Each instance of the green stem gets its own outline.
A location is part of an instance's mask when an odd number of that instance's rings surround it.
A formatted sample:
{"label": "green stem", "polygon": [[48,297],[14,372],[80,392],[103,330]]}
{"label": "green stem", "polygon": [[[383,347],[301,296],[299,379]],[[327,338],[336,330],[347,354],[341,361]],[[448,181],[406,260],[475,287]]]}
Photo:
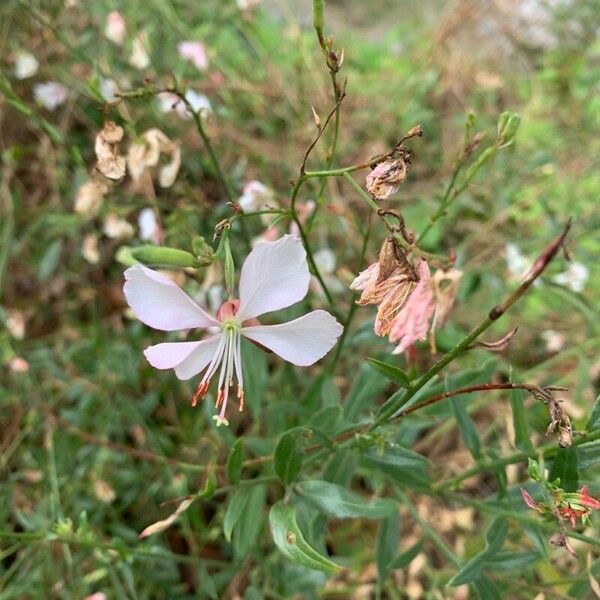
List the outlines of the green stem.
{"label": "green stem", "polygon": [[[534,452],[529,453],[520,451],[505,457],[499,458],[488,462],[480,463],[468,470],[457,476],[441,482],[432,488],[437,492],[453,488],[463,481],[486,471],[493,471],[509,465],[523,462],[530,458],[537,458],[539,452],[545,458],[551,458],[559,451],[559,447],[555,444],[549,444]],[[572,445],[574,447],[600,439],[600,428],[586,434],[583,434],[575,439]]]}
{"label": "green stem", "polygon": [[335,169],[329,169],[313,171],[306,171],[304,175],[308,178],[313,178],[317,177],[321,178],[330,177],[342,176],[346,173],[349,173],[369,167],[369,165],[364,163]]}

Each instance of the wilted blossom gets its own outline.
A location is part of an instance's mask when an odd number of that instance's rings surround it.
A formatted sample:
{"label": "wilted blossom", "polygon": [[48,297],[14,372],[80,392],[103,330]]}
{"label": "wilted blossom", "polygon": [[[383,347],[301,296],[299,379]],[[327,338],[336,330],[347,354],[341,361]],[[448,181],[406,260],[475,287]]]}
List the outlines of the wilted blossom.
{"label": "wilted blossom", "polygon": [[68,94],[68,89],[63,85],[57,82],[47,82],[36,84],[33,89],[35,101],[44,107],[48,110],[53,111],[67,100]]}
{"label": "wilted blossom", "polygon": [[600,501],[589,495],[589,490],[587,485],[580,488],[577,492],[565,492],[559,488],[554,489],[550,494],[551,502],[536,502],[527,491],[521,488],[521,494],[526,505],[530,508],[542,514],[549,512],[557,514],[561,517],[567,519],[574,529],[577,524],[577,519],[581,518],[584,525],[593,511],[600,509]]}
{"label": "wilted blossom", "polygon": [[394,350],[393,354],[399,354],[405,351],[417,341],[425,341],[430,328],[429,321],[433,316],[436,308],[436,304],[430,279],[430,270],[426,261],[421,260],[418,266],[419,281],[406,302],[393,321],[389,335],[390,342],[398,344]]}
{"label": "wilted blossom", "polygon": [[81,250],[83,258],[89,263],[94,265],[99,263],[100,257],[98,247],[98,236],[94,233],[89,233],[84,236]]}
{"label": "wilted blossom", "polygon": [[380,250],[378,261],[360,273],[350,285],[350,289],[363,291],[357,302],[360,307],[371,304],[379,306],[374,329],[377,335],[384,336],[388,334],[396,317],[415,288],[419,277],[417,272],[407,260],[400,251],[392,237],[386,239]]}
{"label": "wilted blossom", "polygon": [[169,155],[171,160],[167,163],[161,166],[158,173],[159,185],[164,188],[170,187],[175,181],[181,162],[181,153],[179,145],[172,141],[160,130],[155,127],[142,134],[139,142],[132,143],[128,151],[127,164],[131,176],[134,181],[138,180],[147,168],[158,166],[161,153]]}
{"label": "wilted blossom", "polygon": [[37,73],[39,67],[39,63],[35,56],[31,53],[26,51],[19,51],[16,55],[14,66],[14,74],[17,79],[22,80],[32,77]]}
{"label": "wilted blossom", "polygon": [[582,292],[589,277],[589,270],[584,264],[576,262],[570,262],[565,272],[563,272],[556,275],[552,278],[554,282],[567,287],[573,291],[578,293]]}
{"label": "wilted blossom", "polygon": [[119,46],[123,44],[127,31],[127,26],[126,21],[122,14],[117,11],[112,11],[107,16],[104,34],[110,41]]}
{"label": "wilted blossom", "polygon": [[14,373],[22,374],[29,372],[29,364],[27,360],[21,357],[14,357],[9,360],[8,365],[9,369]]}
{"label": "wilted blossom", "polygon": [[96,168],[107,178],[115,180],[119,180],[124,177],[126,170],[126,161],[120,146],[124,133],[123,128],[108,120],[104,125],[103,129],[97,135],[95,141],[95,153],[98,162]]}
{"label": "wilted blossom", "polygon": [[377,199],[385,199],[397,191],[406,177],[407,171],[407,162],[402,158],[387,160],[378,164],[366,177],[366,189]]}
{"label": "wilted blossom", "polygon": [[203,43],[196,41],[183,41],[178,44],[178,53],[180,57],[192,63],[200,71],[205,71],[208,67],[208,59],[205,47]]}
{"label": "wilted blossom", "polygon": [[74,208],[77,213],[90,217],[96,216],[100,209],[104,197],[109,189],[105,182],[93,178],[84,183],[77,192],[75,199]]}
{"label": "wilted blossom", "polygon": [[140,70],[146,69],[150,64],[150,58],[147,50],[148,46],[148,36],[147,32],[143,31],[137,35],[133,41],[131,53],[129,57],[129,63],[134,67]]}
{"label": "wilted blossom", "polygon": [[104,220],[103,229],[105,235],[110,238],[117,239],[127,239],[133,237],[134,233],[133,226],[127,221],[119,217],[114,213],[110,213]]}
{"label": "wilted blossom", "polygon": [[[169,92],[165,92],[158,95],[161,111],[166,112],[176,111],[179,116],[183,119],[190,119],[191,115],[189,110],[185,103],[175,94]],[[205,95],[198,93],[191,89],[188,89],[185,94],[185,98],[189,103],[192,110],[202,116],[212,112],[212,106],[209,99]]]}
{"label": "wilted blossom", "polygon": [[256,317],[293,305],[304,297],[308,290],[310,276],[302,243],[294,236],[287,235],[274,242],[258,244],[250,253],[242,266],[239,287],[239,299],[228,299],[217,311],[216,318],[211,316],[169,279],[159,273],[140,265],[136,265],[126,270],[124,292],[127,300],[135,315],[144,323],[156,329],[170,331],[217,328],[217,332],[200,341],[164,343],[148,347],[144,353],[150,364],[159,369],[174,369],[178,378],[187,380],[204,371],[204,375],[194,395],[192,405],[207,395],[210,383],[220,366],[216,404],[221,412],[213,417],[218,425],[229,424],[225,416],[230,390],[235,378],[237,382],[237,395],[240,411],[243,407],[244,393],[241,352],[241,337],[246,338],[272,351],[285,360],[299,366],[309,366],[321,358],[333,347],[343,328],[328,312],[321,310],[313,311],[293,321],[277,325],[260,325]]}
{"label": "wilted blossom", "polygon": [[164,233],[157,219],[155,211],[151,208],[144,208],[138,215],[139,238],[143,241],[149,241],[157,244],[161,244],[164,236]]}

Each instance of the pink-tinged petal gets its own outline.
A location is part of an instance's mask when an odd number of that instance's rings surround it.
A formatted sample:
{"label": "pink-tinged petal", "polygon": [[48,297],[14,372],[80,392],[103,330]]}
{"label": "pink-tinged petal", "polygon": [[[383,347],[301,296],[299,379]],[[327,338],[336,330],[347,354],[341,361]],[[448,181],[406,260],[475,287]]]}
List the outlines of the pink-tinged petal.
{"label": "pink-tinged petal", "polygon": [[171,280],[167,277],[142,265],[136,265],[125,270],[125,278],[124,293],[129,305],[138,319],[147,325],[156,329],[167,331],[218,326],[219,322],[208,314],[200,307]]}
{"label": "pink-tinged petal", "polygon": [[305,251],[299,239],[291,235],[286,235],[274,242],[265,242],[257,244],[246,259],[242,267],[239,288],[240,305],[237,315],[242,321],[289,306],[299,301],[307,294],[310,278]]}
{"label": "pink-tinged petal", "polygon": [[537,502],[535,502],[528,492],[522,488],[520,490],[524,501],[527,506],[531,509],[535,510],[539,512],[543,512],[542,511],[540,507]]}
{"label": "pink-tinged petal", "polygon": [[282,358],[298,366],[308,366],[320,359],[332,349],[344,329],[332,315],[323,310],[316,310],[290,322],[276,325],[245,327],[241,330],[243,335],[271,350]]}
{"label": "pink-tinged petal", "polygon": [[579,503],[582,505],[595,510],[600,510],[600,501],[594,498],[589,495],[589,489],[587,485],[584,485],[579,491],[580,496],[579,499]]}
{"label": "pink-tinged petal", "polygon": [[201,341],[185,342],[163,343],[146,348],[144,354],[151,365],[158,369],[167,369],[174,368],[179,379],[189,379],[207,367],[216,351],[220,340],[220,334]]}

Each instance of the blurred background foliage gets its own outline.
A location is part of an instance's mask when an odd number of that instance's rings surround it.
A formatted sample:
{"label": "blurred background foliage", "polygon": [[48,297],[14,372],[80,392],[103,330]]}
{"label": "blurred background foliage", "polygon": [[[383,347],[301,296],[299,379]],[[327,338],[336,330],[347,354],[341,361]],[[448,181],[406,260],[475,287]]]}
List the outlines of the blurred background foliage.
{"label": "blurred background foliage", "polygon": [[[528,479],[524,463],[511,464],[466,480],[453,497],[432,492],[430,484],[458,476],[468,468],[515,452],[507,395],[473,397],[464,401],[484,448],[484,458],[472,456],[459,435],[452,404],[435,405],[381,435],[407,453],[395,469],[382,467],[377,457],[345,450],[305,465],[312,478],[339,484],[364,495],[388,495],[403,505],[402,514],[382,519],[328,519],[299,493],[296,516],[306,539],[320,552],[340,558],[347,571],[331,576],[290,563],[275,550],[267,526],[268,507],[284,495],[271,464],[259,460],[273,452],[279,436],[297,425],[330,434],[370,414],[395,388],[364,362],[366,356],[389,359],[390,345],[372,335],[373,312],[360,308],[334,372],[325,364],[302,372],[247,347],[248,409],[227,431],[213,427],[210,403],[191,409],[192,385],[152,370],[140,351],[159,337],[128,316],[121,290],[123,281],[119,247],[141,245],[137,221],[141,210],[151,207],[160,220],[165,244],[190,251],[195,235],[211,239],[215,224],[230,213],[202,140],[191,124],[173,112],[165,115],[154,97],[107,105],[103,93],[109,79],[122,91],[177,81],[207,96],[212,106],[205,123],[222,168],[240,195],[246,181],[258,179],[274,191],[273,205],[287,206],[290,187],[314,132],[310,106],[323,118],[331,109],[330,82],[313,30],[310,3],[266,0],[256,6],[227,1],[4,0],[0,7],[0,143],[2,151],[0,194],[0,339],[0,598],[83,598],[100,591],[110,598],[371,598],[377,593],[390,598],[582,598],[592,593],[584,558],[590,550],[591,573],[600,574],[597,549],[581,544],[579,560],[545,543],[552,530],[536,527],[534,518],[511,521],[506,546],[486,563],[491,574],[470,587],[445,587],[460,565],[479,552],[494,511],[476,503],[500,495],[514,514],[526,515],[517,484]],[[452,348],[518,280],[506,257],[513,251],[531,260],[571,215],[575,219],[568,250],[587,275],[583,286],[552,278],[567,268],[559,259],[519,306],[487,334],[491,340],[518,324],[520,333],[500,355],[468,354],[450,370],[451,387],[507,378],[569,387],[563,403],[577,428],[583,429],[600,385],[598,306],[600,231],[600,11],[596,0],[415,0],[367,2],[329,1],[325,27],[345,53],[342,75],[348,79],[335,166],[355,164],[390,148],[412,125],[421,124],[426,135],[410,144],[416,155],[408,178],[390,204],[401,210],[411,230],[421,231],[436,208],[461,147],[466,114],[473,112],[486,145],[494,141],[499,113],[517,110],[523,118],[516,142],[486,165],[427,238],[425,248],[445,255],[452,249],[465,273],[456,310],[436,341],[441,352]],[[120,122],[131,139],[156,126],[182,146],[182,166],[174,186],[165,190],[148,182],[113,185],[93,217],[74,210],[76,194],[94,168],[94,139],[107,116]],[[347,312],[353,299],[345,287],[362,266],[360,229],[369,217],[359,197],[342,179],[329,178],[323,191],[324,207],[309,232],[314,251],[332,249],[339,311]],[[175,504],[160,504],[203,489],[213,474],[219,493],[198,501],[166,532],[138,542],[141,529],[173,512]],[[241,435],[246,458],[260,458],[244,470],[244,481],[265,477],[264,484],[235,487],[221,468]],[[35,84],[57,81],[69,90],[63,104],[50,111],[35,100]],[[237,264],[266,225],[256,218],[232,233]],[[208,52],[208,69],[200,71],[177,55],[178,42],[202,40]],[[526,417],[536,447],[545,444],[546,410],[527,401]],[[580,458],[580,480],[598,495],[596,447]],[[120,10],[128,26],[122,47],[104,35],[109,12]],[[395,361],[414,376],[434,361],[424,343],[409,358]],[[33,76],[19,80],[14,67],[22,51],[32,52],[40,66]],[[142,69],[129,64],[135,37],[142,33],[150,64]],[[118,235],[107,235],[106,218],[113,214],[133,226]],[[366,254],[370,263],[386,231],[375,223]],[[208,292],[201,271],[189,277],[188,290],[200,296]],[[234,504],[239,510],[230,540],[223,538],[223,523]],[[321,180],[308,181],[300,201],[317,200]],[[309,169],[325,167],[326,143],[310,158]],[[308,301],[313,308],[325,303],[316,289]]]}

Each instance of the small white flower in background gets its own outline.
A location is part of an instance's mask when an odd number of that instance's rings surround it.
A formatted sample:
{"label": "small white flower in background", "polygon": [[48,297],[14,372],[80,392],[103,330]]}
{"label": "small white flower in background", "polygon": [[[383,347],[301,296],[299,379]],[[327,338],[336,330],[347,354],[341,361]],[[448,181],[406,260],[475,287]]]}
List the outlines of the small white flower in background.
{"label": "small white flower in background", "polygon": [[[245,212],[252,212],[261,210],[265,210],[273,206],[274,200],[274,194],[269,188],[259,181],[253,180],[245,184],[241,195],[238,200],[238,203]],[[262,215],[267,217],[270,215]]]}
{"label": "small white flower in background", "polygon": [[119,46],[123,44],[127,31],[127,26],[126,21],[122,14],[117,11],[112,11],[107,16],[104,34],[107,39]]}
{"label": "small white flower in background", "polygon": [[111,102],[117,99],[117,94],[119,90],[118,86],[115,80],[108,78],[102,78],[100,81],[100,85],[99,87],[101,96],[108,102]]}
{"label": "small white flower in background", "polygon": [[78,191],[75,198],[74,209],[77,213],[84,215],[88,217],[93,217],[97,215],[101,207],[103,199],[109,189],[105,183],[96,179],[90,179],[81,186]]}
{"label": "small white flower in background", "polygon": [[98,238],[96,234],[92,233],[87,233],[84,237],[82,244],[82,255],[85,260],[89,263],[94,265],[99,263],[100,257],[98,247]]}
{"label": "small white flower in background", "polygon": [[178,53],[180,57],[192,63],[200,71],[205,71],[208,67],[208,59],[205,46],[201,42],[195,41],[183,41],[178,44]]}
{"label": "small white flower in background", "polygon": [[236,3],[239,10],[243,11],[247,11],[251,10],[260,4],[261,0],[236,0]]}
{"label": "small white flower in background", "polygon": [[[317,268],[330,292],[335,294],[343,292],[346,288],[336,275],[336,256],[330,248],[326,247],[319,250],[314,253],[314,260]],[[323,298],[324,294],[322,286],[316,277],[311,275],[311,290]]]}
{"label": "small white flower in background", "polygon": [[98,161],[96,167],[105,177],[115,180],[119,180],[125,176],[126,168],[126,160],[121,151],[120,144],[123,138],[124,134],[123,128],[108,120],[104,125],[103,129],[97,135],[95,141],[95,153]]}
{"label": "small white flower in background", "polygon": [[566,271],[565,271],[556,275],[551,279],[556,283],[565,286],[577,293],[582,292],[589,277],[589,269],[584,264],[576,262],[570,262],[567,267]]}
{"label": "small white flower in background", "polygon": [[26,320],[23,312],[19,310],[14,309],[12,310],[8,310],[5,321],[6,328],[11,336],[16,339],[21,340],[25,337],[25,332]]}
{"label": "small white flower in background", "polygon": [[12,372],[21,374],[29,372],[29,365],[28,361],[21,357],[13,357],[8,364],[9,368]]}
{"label": "small white flower in background", "polygon": [[44,82],[35,85],[33,90],[34,94],[34,98],[37,103],[43,106],[48,110],[53,111],[67,100],[68,94],[67,88],[63,85],[57,82]]}
{"label": "small white flower in background", "polygon": [[541,333],[541,336],[545,343],[546,350],[551,353],[559,352],[563,348],[565,341],[565,336],[561,333],[554,330],[546,330]]}
{"label": "small white flower in background", "polygon": [[19,51],[16,56],[14,67],[14,74],[17,79],[22,80],[32,77],[37,73],[39,67],[39,63],[35,56],[31,53],[26,51]]}
{"label": "small white flower in background", "polygon": [[139,213],[138,218],[139,238],[143,241],[150,241],[157,245],[161,243],[164,236],[164,233],[157,219],[155,211],[151,208],[144,208]]}
{"label": "small white flower in background", "polygon": [[[161,111],[165,113],[174,111],[183,119],[190,119],[191,115],[186,105],[176,94],[165,92],[158,95]],[[205,95],[198,93],[188,88],[185,95],[186,100],[190,103],[192,110],[203,116],[213,111],[210,101]]]}
{"label": "small white flower in background", "polygon": [[115,239],[127,239],[133,237],[134,233],[134,227],[127,221],[119,217],[115,214],[111,212],[105,219],[103,226],[104,233],[107,237]]}
{"label": "small white flower in background", "polygon": [[507,243],[505,249],[505,254],[508,271],[514,279],[520,279],[526,275],[531,265],[531,261],[523,255],[519,247],[512,243]]}
{"label": "small white flower in background", "polygon": [[133,142],[128,150],[127,163],[131,177],[135,182],[139,179],[147,168],[157,166],[160,158],[160,154],[163,153],[170,155],[170,162],[160,167],[159,172],[159,185],[164,188],[170,187],[175,181],[181,162],[181,153],[179,145],[172,141],[160,130],[156,128],[152,128],[141,135],[140,142]]}
{"label": "small white flower in background", "polygon": [[150,64],[150,58],[147,50],[148,46],[148,36],[147,32],[143,31],[137,35],[133,41],[131,53],[129,57],[129,64],[140,70],[146,69]]}
{"label": "small white flower in background", "polygon": [[239,285],[239,299],[228,299],[218,310],[215,318],[211,316],[169,279],[159,273],[141,265],[130,267],[125,273],[124,291],[127,301],[137,318],[150,327],[164,331],[176,331],[197,328],[217,328],[218,333],[199,341],[163,343],[149,347],[143,352],[151,365],[159,369],[174,369],[178,379],[187,380],[204,371],[204,375],[193,397],[192,405],[207,395],[210,383],[220,366],[216,404],[221,412],[213,417],[218,425],[229,424],[225,417],[230,388],[235,377],[240,411],[243,407],[244,395],[240,338],[244,337],[265,347],[289,362],[298,366],[310,366],[331,350],[343,329],[333,316],[322,310],[313,311],[295,320],[277,325],[261,325],[256,319],[261,315],[285,308],[300,301],[307,294],[310,278],[305,252],[300,241],[295,236],[287,235],[274,242],[261,243],[252,250],[242,266]]}
{"label": "small white flower in background", "polygon": [[96,592],[86,597],[84,600],[108,600],[108,596],[103,592]]}

